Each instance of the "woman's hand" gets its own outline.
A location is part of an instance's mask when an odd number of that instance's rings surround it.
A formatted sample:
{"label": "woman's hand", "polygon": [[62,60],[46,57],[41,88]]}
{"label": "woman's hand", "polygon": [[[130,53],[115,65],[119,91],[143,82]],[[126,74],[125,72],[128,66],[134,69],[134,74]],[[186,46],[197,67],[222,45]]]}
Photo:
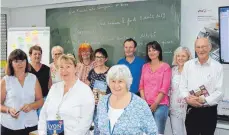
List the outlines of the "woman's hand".
{"label": "woman's hand", "polygon": [[151,111],[154,112],[155,112],[158,106],[158,104],[154,103],[150,106]]}
{"label": "woman's hand", "polygon": [[19,115],[19,113],[17,113],[17,111],[13,108],[9,108],[8,113],[9,111],[9,113],[13,118],[17,119]]}
{"label": "woman's hand", "polygon": [[26,113],[32,111],[30,110],[34,110],[33,109],[31,104],[26,104],[21,108],[21,112],[22,111]]}

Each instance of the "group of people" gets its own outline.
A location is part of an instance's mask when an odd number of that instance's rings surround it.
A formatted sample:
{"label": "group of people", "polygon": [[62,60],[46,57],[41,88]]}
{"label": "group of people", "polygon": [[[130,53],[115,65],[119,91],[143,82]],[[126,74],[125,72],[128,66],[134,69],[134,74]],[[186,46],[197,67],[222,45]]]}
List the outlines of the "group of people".
{"label": "group of people", "polygon": [[38,129],[39,135],[47,135],[47,122],[54,120],[63,120],[64,126],[64,131],[66,135],[85,135],[90,134],[90,129],[93,122],[94,124],[94,135],[136,135],[140,134],[155,135],[164,135],[166,122],[169,115],[173,135],[214,135],[217,121],[217,102],[223,98],[222,86],[223,78],[223,70],[221,64],[209,57],[211,45],[207,38],[200,38],[195,41],[195,50],[197,58],[192,59],[189,49],[185,47],[179,47],[175,50],[173,59],[172,68],[167,63],[163,61],[163,52],[161,46],[157,41],[149,42],[146,46],[146,55],[145,60],[135,55],[137,47],[137,43],[134,39],[130,38],[125,40],[123,45],[125,57],[119,60],[117,64],[111,67],[107,67],[108,54],[104,48],[100,48],[93,51],[92,47],[87,43],[81,44],[78,50],[78,62],[73,55],[65,54],[63,48],[60,46],[53,47],[51,52],[53,60],[49,67],[41,63],[42,50],[41,47],[36,45],[29,49],[30,64],[26,55],[22,50],[17,49],[10,53],[7,65],[7,74],[1,81],[1,131],[2,135],[27,135],[32,131]]}

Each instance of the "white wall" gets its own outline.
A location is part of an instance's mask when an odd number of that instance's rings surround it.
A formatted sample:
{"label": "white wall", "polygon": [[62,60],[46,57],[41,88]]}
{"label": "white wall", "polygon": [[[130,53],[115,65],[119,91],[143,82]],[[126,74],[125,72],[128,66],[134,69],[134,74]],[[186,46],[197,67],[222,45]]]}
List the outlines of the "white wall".
{"label": "white wall", "polygon": [[10,17],[11,9],[9,8],[5,8],[1,7],[1,14],[6,14],[7,16],[7,27],[9,27],[11,23]]}
{"label": "white wall", "polygon": [[53,4],[64,3],[68,2],[83,1],[94,1],[92,0],[1,0],[1,7],[13,8],[24,7],[32,6],[45,5]]}

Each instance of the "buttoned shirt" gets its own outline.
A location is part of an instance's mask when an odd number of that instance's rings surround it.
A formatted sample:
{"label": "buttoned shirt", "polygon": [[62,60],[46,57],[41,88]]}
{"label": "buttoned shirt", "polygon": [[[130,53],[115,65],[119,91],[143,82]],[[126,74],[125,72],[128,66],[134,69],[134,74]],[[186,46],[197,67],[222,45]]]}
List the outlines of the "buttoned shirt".
{"label": "buttoned shirt", "polygon": [[[8,75],[3,78],[5,80],[6,84],[6,97],[4,103],[5,106],[13,108],[17,111],[19,111],[24,104],[30,104],[34,102],[35,102],[35,88],[36,80],[37,80],[36,76],[30,73],[28,73],[25,78],[23,87],[15,76],[8,76]],[[13,118],[10,114],[5,113],[1,113],[1,123],[3,126],[12,130],[17,130],[24,129],[27,127],[31,127],[36,126],[38,121],[38,117],[36,111],[37,110],[30,110],[32,111],[26,113],[22,111],[18,113],[20,114],[19,115],[17,119]]]}
{"label": "buttoned shirt", "polygon": [[209,96],[205,97],[205,99],[208,105],[212,106],[215,105],[222,99],[223,95],[224,92],[222,91],[223,75],[223,68],[221,64],[213,59],[209,57],[209,58],[206,63],[202,64],[201,65],[198,59],[198,58],[190,60],[184,64],[184,67],[181,75],[181,79],[179,87],[179,89],[181,92],[181,97],[184,98],[188,97],[190,94],[188,93],[192,90],[198,89],[201,85],[204,85],[207,90],[209,94]]}
{"label": "buttoned shirt", "polygon": [[164,96],[159,104],[163,105],[169,105],[168,93],[170,86],[171,74],[171,70],[170,66],[166,63],[161,64],[161,65],[154,73],[151,68],[150,63],[147,63],[143,65],[141,77],[139,88],[139,90],[144,90],[144,94],[145,96],[146,102],[150,105],[154,103],[160,91],[161,92],[165,95]]}
{"label": "buttoned shirt", "polygon": [[60,119],[64,121],[64,129],[65,135],[85,135],[89,134],[89,129],[91,125],[93,118],[94,109],[95,103],[93,94],[89,86],[88,86],[82,82],[78,79],[72,88],[70,88],[68,92],[64,94],[64,82],[59,82],[55,84],[53,84],[48,95],[43,107],[42,108],[39,119],[38,126],[39,135],[46,135],[47,131],[46,126],[46,121],[49,120],[57,120],[57,113],[59,117],[60,115]]}

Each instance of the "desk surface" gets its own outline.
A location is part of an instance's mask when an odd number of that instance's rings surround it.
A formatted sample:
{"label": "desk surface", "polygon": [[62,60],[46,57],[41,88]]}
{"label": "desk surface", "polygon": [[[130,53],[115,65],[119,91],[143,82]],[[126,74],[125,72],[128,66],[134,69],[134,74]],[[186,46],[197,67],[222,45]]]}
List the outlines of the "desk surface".
{"label": "desk surface", "polygon": [[30,132],[30,134],[28,135],[38,135],[38,131],[36,130],[37,131]]}

